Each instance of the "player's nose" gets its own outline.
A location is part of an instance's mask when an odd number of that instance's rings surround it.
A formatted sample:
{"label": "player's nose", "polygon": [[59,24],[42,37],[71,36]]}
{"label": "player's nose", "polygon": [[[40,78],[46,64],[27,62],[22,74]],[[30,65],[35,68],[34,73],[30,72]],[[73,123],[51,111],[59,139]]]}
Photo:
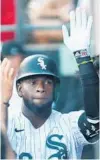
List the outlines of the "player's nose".
{"label": "player's nose", "polygon": [[40,81],[38,84],[36,91],[41,93],[45,92],[45,85],[43,81]]}

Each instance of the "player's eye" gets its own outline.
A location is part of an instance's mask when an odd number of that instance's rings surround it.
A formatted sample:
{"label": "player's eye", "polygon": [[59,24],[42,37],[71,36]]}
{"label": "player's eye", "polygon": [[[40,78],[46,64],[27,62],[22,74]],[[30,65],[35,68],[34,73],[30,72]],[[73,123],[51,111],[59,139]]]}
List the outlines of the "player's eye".
{"label": "player's eye", "polygon": [[45,84],[53,85],[53,81],[50,79],[46,79]]}
{"label": "player's eye", "polygon": [[37,81],[36,80],[32,80],[31,83],[32,85],[36,85]]}
{"label": "player's eye", "polygon": [[34,79],[33,81],[33,79],[29,79],[28,81],[27,79],[27,83],[31,85],[34,85],[38,82]]}

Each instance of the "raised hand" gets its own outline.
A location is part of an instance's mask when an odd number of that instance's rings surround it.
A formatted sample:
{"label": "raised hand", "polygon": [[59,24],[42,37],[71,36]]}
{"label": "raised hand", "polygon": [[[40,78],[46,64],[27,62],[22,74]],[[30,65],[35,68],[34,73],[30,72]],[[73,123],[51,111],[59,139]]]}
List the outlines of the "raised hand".
{"label": "raised hand", "polygon": [[13,88],[14,74],[15,76],[14,71],[15,70],[11,67],[11,63],[6,57],[1,64],[0,68],[1,70],[1,80],[0,78],[1,86],[1,92],[2,102],[8,102],[10,99],[12,95]]}
{"label": "raised hand", "polygon": [[87,17],[85,10],[83,10],[79,8],[77,8],[76,11],[71,11],[70,14],[70,35],[69,37],[68,31],[65,25],[62,26],[62,29],[64,44],[73,52],[78,50],[87,49],[89,48],[90,40],[91,31],[92,21],[92,16]]}
{"label": "raised hand", "polygon": [[14,70],[11,66],[11,63],[10,62],[6,57],[1,64],[0,67],[0,73],[1,73],[0,77],[1,93],[1,98],[0,102],[1,110],[1,114],[0,118],[1,128],[2,132],[5,133],[7,129],[8,113],[7,105],[5,104],[9,103],[9,101],[12,95],[13,87],[14,77],[15,75]]}

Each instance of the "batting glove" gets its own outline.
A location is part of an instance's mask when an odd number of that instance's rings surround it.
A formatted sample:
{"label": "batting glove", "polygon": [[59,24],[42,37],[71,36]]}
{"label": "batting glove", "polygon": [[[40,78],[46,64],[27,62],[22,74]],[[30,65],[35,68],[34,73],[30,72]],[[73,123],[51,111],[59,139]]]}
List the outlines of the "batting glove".
{"label": "batting glove", "polygon": [[70,35],[69,37],[68,31],[65,25],[62,26],[62,30],[64,43],[72,52],[74,52],[78,50],[82,50],[86,49],[88,50],[90,42],[90,38],[92,23],[92,16],[90,16],[87,18],[85,10],[81,10],[80,8],[77,8],[76,11],[71,11],[70,14]]}

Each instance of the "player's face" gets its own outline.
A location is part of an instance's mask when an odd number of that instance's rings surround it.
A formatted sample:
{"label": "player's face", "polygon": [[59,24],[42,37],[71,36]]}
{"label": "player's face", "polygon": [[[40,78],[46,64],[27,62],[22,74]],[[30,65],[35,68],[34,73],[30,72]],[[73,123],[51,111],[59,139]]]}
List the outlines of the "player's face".
{"label": "player's face", "polygon": [[38,106],[40,107],[53,101],[53,95],[54,83],[53,78],[46,76],[33,76],[33,77],[26,79],[21,82],[21,95],[26,103],[29,105],[30,103],[31,107],[33,105],[34,107],[34,105],[38,107]]}

